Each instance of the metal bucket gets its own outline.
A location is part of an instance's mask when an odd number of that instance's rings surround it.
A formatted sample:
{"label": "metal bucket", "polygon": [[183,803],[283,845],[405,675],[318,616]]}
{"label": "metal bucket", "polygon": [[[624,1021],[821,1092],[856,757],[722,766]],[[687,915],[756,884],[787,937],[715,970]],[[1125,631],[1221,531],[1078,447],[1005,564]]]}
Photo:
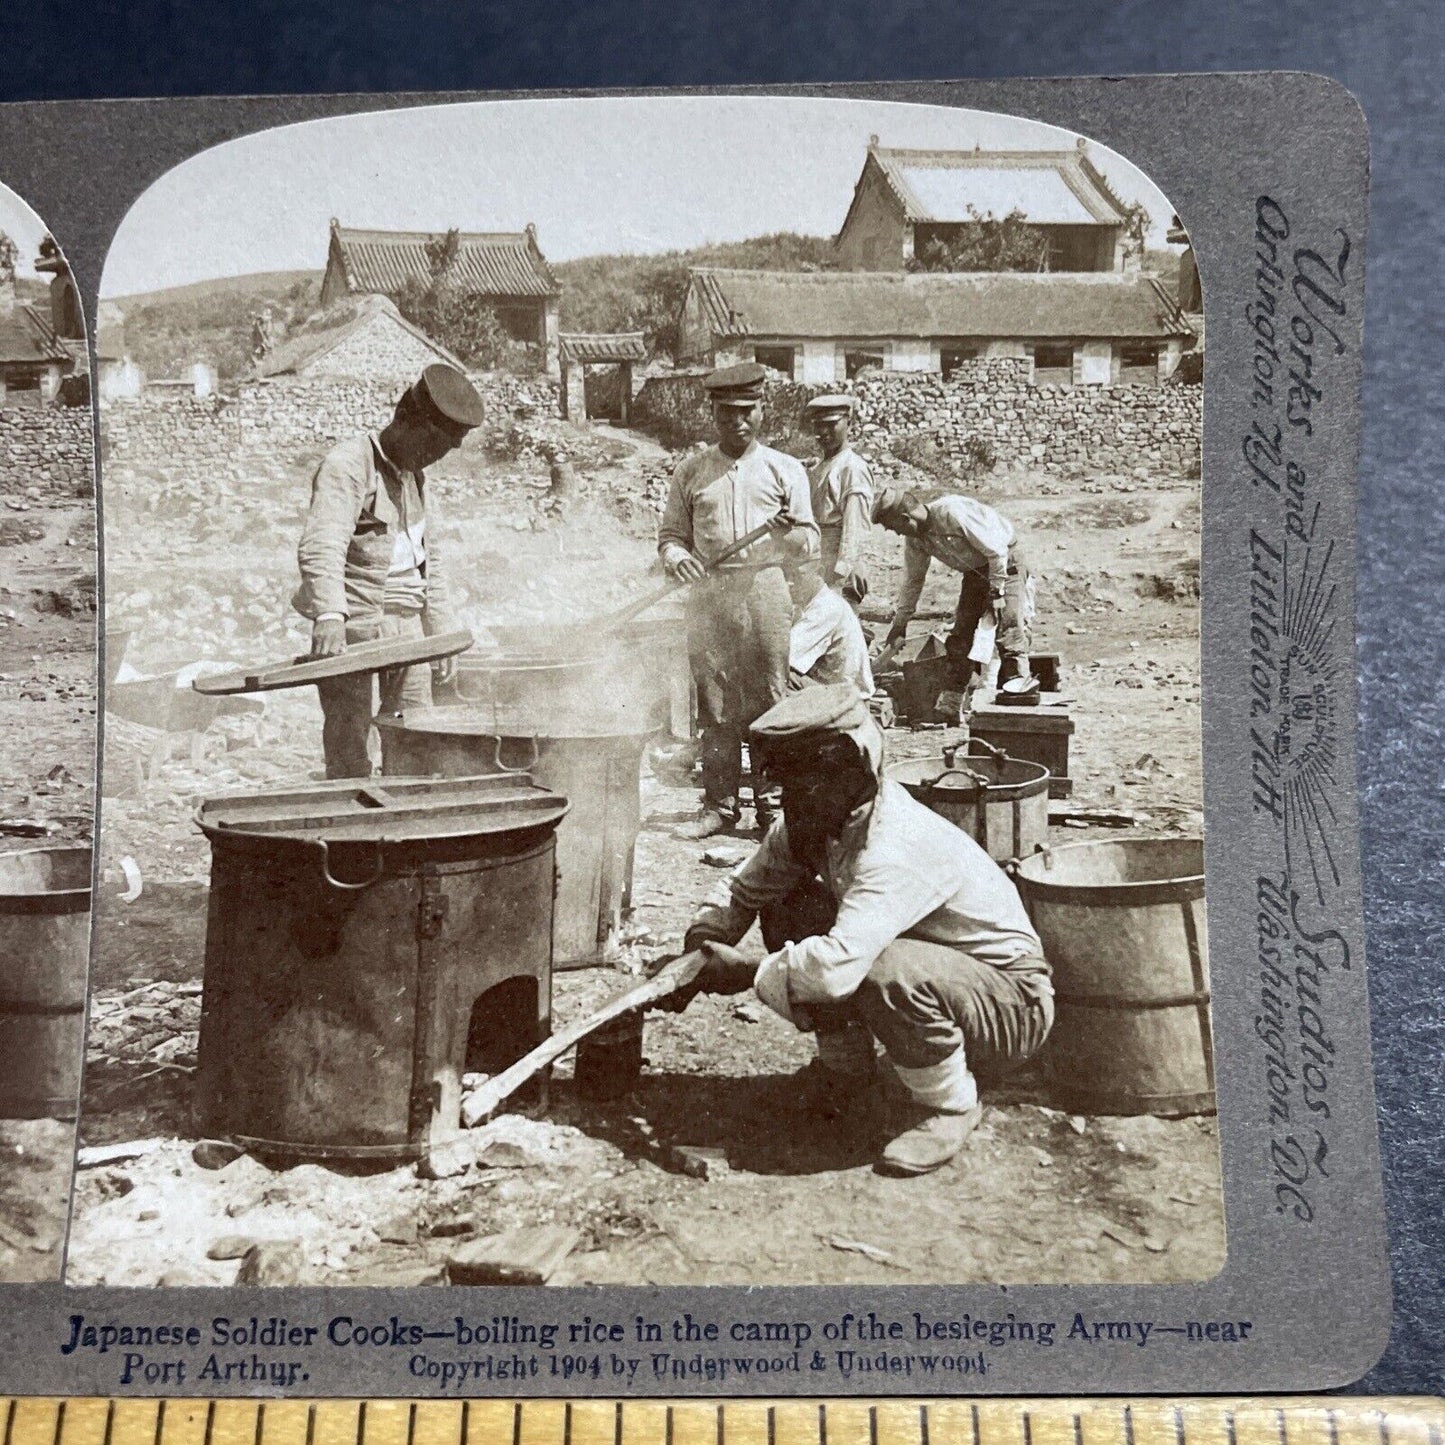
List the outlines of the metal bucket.
{"label": "metal bucket", "polygon": [[641,824],[640,777],[644,749],[656,723],[643,718],[616,717],[589,724],[580,714],[586,710],[557,699],[549,689],[535,706],[445,707],[411,711],[398,718],[378,720],[384,775],[452,777],[526,771],[542,785],[568,797],[572,809],[557,830],[557,904],[552,936],[555,967],[579,967],[600,961],[630,905],[635,843]]}
{"label": "metal bucket", "polygon": [[1022,858],[1048,844],[1049,771],[1039,764],[992,753],[972,752],[952,759],[903,760],[885,767],[885,776],[902,784],[913,797],[957,826],[999,862]]}
{"label": "metal bucket", "polygon": [[0,1054],[0,1118],[75,1117],[84,1049],[83,1026],[91,914],[92,848],[84,846],[61,846],[0,853]]}
{"label": "metal bucket", "polygon": [[195,815],[213,850],[197,1084],[198,1117],[202,1129],[267,1156],[358,1161],[412,1159],[450,1141],[459,1130],[461,1077],[474,1067],[495,1073],[549,1033],[555,829],[568,803],[522,776],[455,779],[401,779],[325,783],[305,790],[210,798]]}
{"label": "metal bucket", "polygon": [[1085,842],[1057,848],[1024,859],[1017,870],[1017,886],[1055,972],[1057,1018],[1044,1053],[1059,1106],[1085,1113],[1176,1116],[1213,1113],[1216,1108],[1204,894],[1204,856],[1201,838]]}

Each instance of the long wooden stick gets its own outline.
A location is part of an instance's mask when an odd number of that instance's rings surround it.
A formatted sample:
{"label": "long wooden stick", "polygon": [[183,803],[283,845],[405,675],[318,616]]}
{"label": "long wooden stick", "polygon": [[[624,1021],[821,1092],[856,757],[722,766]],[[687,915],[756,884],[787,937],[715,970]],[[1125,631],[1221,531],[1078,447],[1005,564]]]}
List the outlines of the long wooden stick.
{"label": "long wooden stick", "polygon": [[533,1076],[588,1036],[619,1017],[657,1003],[692,983],[707,961],[707,954],[695,949],[675,959],[650,978],[617,996],[597,1011],[547,1039],[503,1072],[492,1078],[464,1099],[461,1112],[462,1123],[467,1128],[475,1127]]}
{"label": "long wooden stick", "polygon": [[[678,590],[690,584],[681,578],[670,580],[652,592],[613,613],[597,619],[590,625],[603,633],[611,632],[625,625]],[[730,545],[705,564],[705,573],[710,574],[718,566],[765,537],[774,530],[774,525],[770,522],[758,526]]]}

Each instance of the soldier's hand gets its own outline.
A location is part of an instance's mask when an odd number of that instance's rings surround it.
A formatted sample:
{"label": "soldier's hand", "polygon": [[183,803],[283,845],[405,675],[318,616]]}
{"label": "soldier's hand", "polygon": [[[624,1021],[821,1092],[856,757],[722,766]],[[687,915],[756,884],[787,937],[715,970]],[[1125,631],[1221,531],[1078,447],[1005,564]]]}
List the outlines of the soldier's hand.
{"label": "soldier's hand", "polygon": [[346,647],[346,619],[335,618],[316,621],[313,625],[311,652],[312,658],[323,658],[337,656],[344,652]]}
{"label": "soldier's hand", "polygon": [[768,525],[776,531],[780,532],[788,530],[797,524],[785,505],[768,520]]}
{"label": "soldier's hand", "polygon": [[901,625],[895,624],[891,626],[885,640],[885,647],[895,647],[900,645],[906,640],[907,632],[907,623]]}
{"label": "soldier's hand", "polygon": [[841,580],[840,592],[844,599],[854,604],[859,604],[866,598],[868,591],[868,580],[864,573],[855,569],[847,572]]}
{"label": "soldier's hand", "polygon": [[673,576],[676,580],[690,583],[702,580],[706,575],[705,565],[696,557],[690,554],[673,563],[672,572]]}
{"label": "soldier's hand", "polygon": [[701,946],[709,958],[700,975],[701,991],[724,995],[734,995],[751,990],[758,965],[732,946],[709,941]]}

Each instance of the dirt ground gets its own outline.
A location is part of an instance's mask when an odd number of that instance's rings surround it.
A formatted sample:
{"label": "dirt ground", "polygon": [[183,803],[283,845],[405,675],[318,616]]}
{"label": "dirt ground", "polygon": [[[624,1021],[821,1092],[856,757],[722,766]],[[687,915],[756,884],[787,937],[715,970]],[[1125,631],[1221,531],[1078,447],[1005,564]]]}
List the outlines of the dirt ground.
{"label": "dirt ground", "polygon": [[[685,1014],[653,1016],[646,1027],[646,1071],[634,1092],[605,1104],[578,1097],[564,1059],[543,1102],[478,1130],[475,1165],[456,1177],[428,1182],[409,1167],[358,1176],[311,1164],[276,1171],[246,1155],[209,1170],[194,1160],[191,1092],[203,975],[208,848],[189,817],[201,796],[319,774],[319,711],[310,692],[270,695],[263,714],[217,720],[197,741],[108,717],[102,886],[82,1119],[83,1143],[132,1147],[78,1174],[67,1277],[76,1284],[229,1283],[249,1243],[300,1240],[294,1278],[304,1283],[438,1282],[457,1242],[520,1225],[566,1223],[580,1239],[554,1283],[815,1283],[1175,1281],[1208,1278],[1224,1263],[1223,1214],[1215,1121],[1072,1117],[1052,1108],[1040,1073],[1027,1071],[985,1094],[985,1122],[955,1165],[919,1181],[880,1178],[870,1164],[900,1105],[885,1080],[844,1122],[821,1123],[806,1112],[792,1080],[812,1045],[751,998],[696,1000]],[[1132,813],[1131,833],[1058,828],[1058,840],[1199,833],[1202,828],[1197,586],[1199,483],[1174,476],[1078,477],[1016,473],[974,489],[1017,519],[1041,576],[1037,649],[1059,651],[1074,719],[1072,804]],[[300,649],[303,633],[287,615],[306,458],[288,485],[187,507],[199,484],[160,473],[107,484],[110,605],[138,621],[128,660],[148,674],[203,660],[249,661]],[[650,584],[652,508],[668,458],[645,439],[601,429],[595,454],[569,443],[585,493],[574,521],[561,527],[539,513],[546,476],[537,464],[497,462],[483,477],[443,481],[468,624],[588,617]],[[555,975],[553,1027],[575,1019],[633,980],[627,974],[677,948],[691,910],[726,875],[703,856],[717,842],[744,857],[751,834],[699,844],[674,835],[697,797],[644,771],[632,913],[614,966]],[[158,505],[192,517],[164,575],[145,568],[143,520]],[[890,757],[933,755],[957,733],[892,729]],[[881,532],[874,539],[874,594],[895,592],[901,544]],[[687,1173],[678,1146],[719,1150],[726,1161],[704,1179]],[[951,608],[956,589],[935,568],[922,607]]]}
{"label": "dirt ground", "polygon": [[[58,843],[88,843],[92,837],[95,736],[96,542],[93,504],[88,499],[51,495],[37,487],[8,491],[0,487],[0,849],[9,850]],[[73,1121],[0,1119],[0,1282],[44,1281],[60,1278],[69,1199],[75,1128]]]}

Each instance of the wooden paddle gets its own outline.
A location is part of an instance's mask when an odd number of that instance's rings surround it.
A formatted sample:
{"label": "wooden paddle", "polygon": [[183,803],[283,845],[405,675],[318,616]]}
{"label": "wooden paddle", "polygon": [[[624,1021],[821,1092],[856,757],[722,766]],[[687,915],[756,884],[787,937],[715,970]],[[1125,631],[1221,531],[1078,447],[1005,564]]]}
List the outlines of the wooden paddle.
{"label": "wooden paddle", "polygon": [[503,1072],[491,1078],[462,1100],[461,1117],[463,1125],[468,1128],[477,1126],[532,1077],[590,1035],[624,1015],[657,1004],[693,983],[709,958],[703,950],[693,950],[670,962],[650,978],[615,997],[600,1009],[544,1041]]}
{"label": "wooden paddle", "polygon": [[[615,612],[593,620],[587,626],[604,634],[618,630],[675,592],[690,584],[686,579],[670,578],[665,584]],[[753,529],[704,564],[704,575],[710,575],[717,567],[778,529],[776,521],[769,521]]]}

